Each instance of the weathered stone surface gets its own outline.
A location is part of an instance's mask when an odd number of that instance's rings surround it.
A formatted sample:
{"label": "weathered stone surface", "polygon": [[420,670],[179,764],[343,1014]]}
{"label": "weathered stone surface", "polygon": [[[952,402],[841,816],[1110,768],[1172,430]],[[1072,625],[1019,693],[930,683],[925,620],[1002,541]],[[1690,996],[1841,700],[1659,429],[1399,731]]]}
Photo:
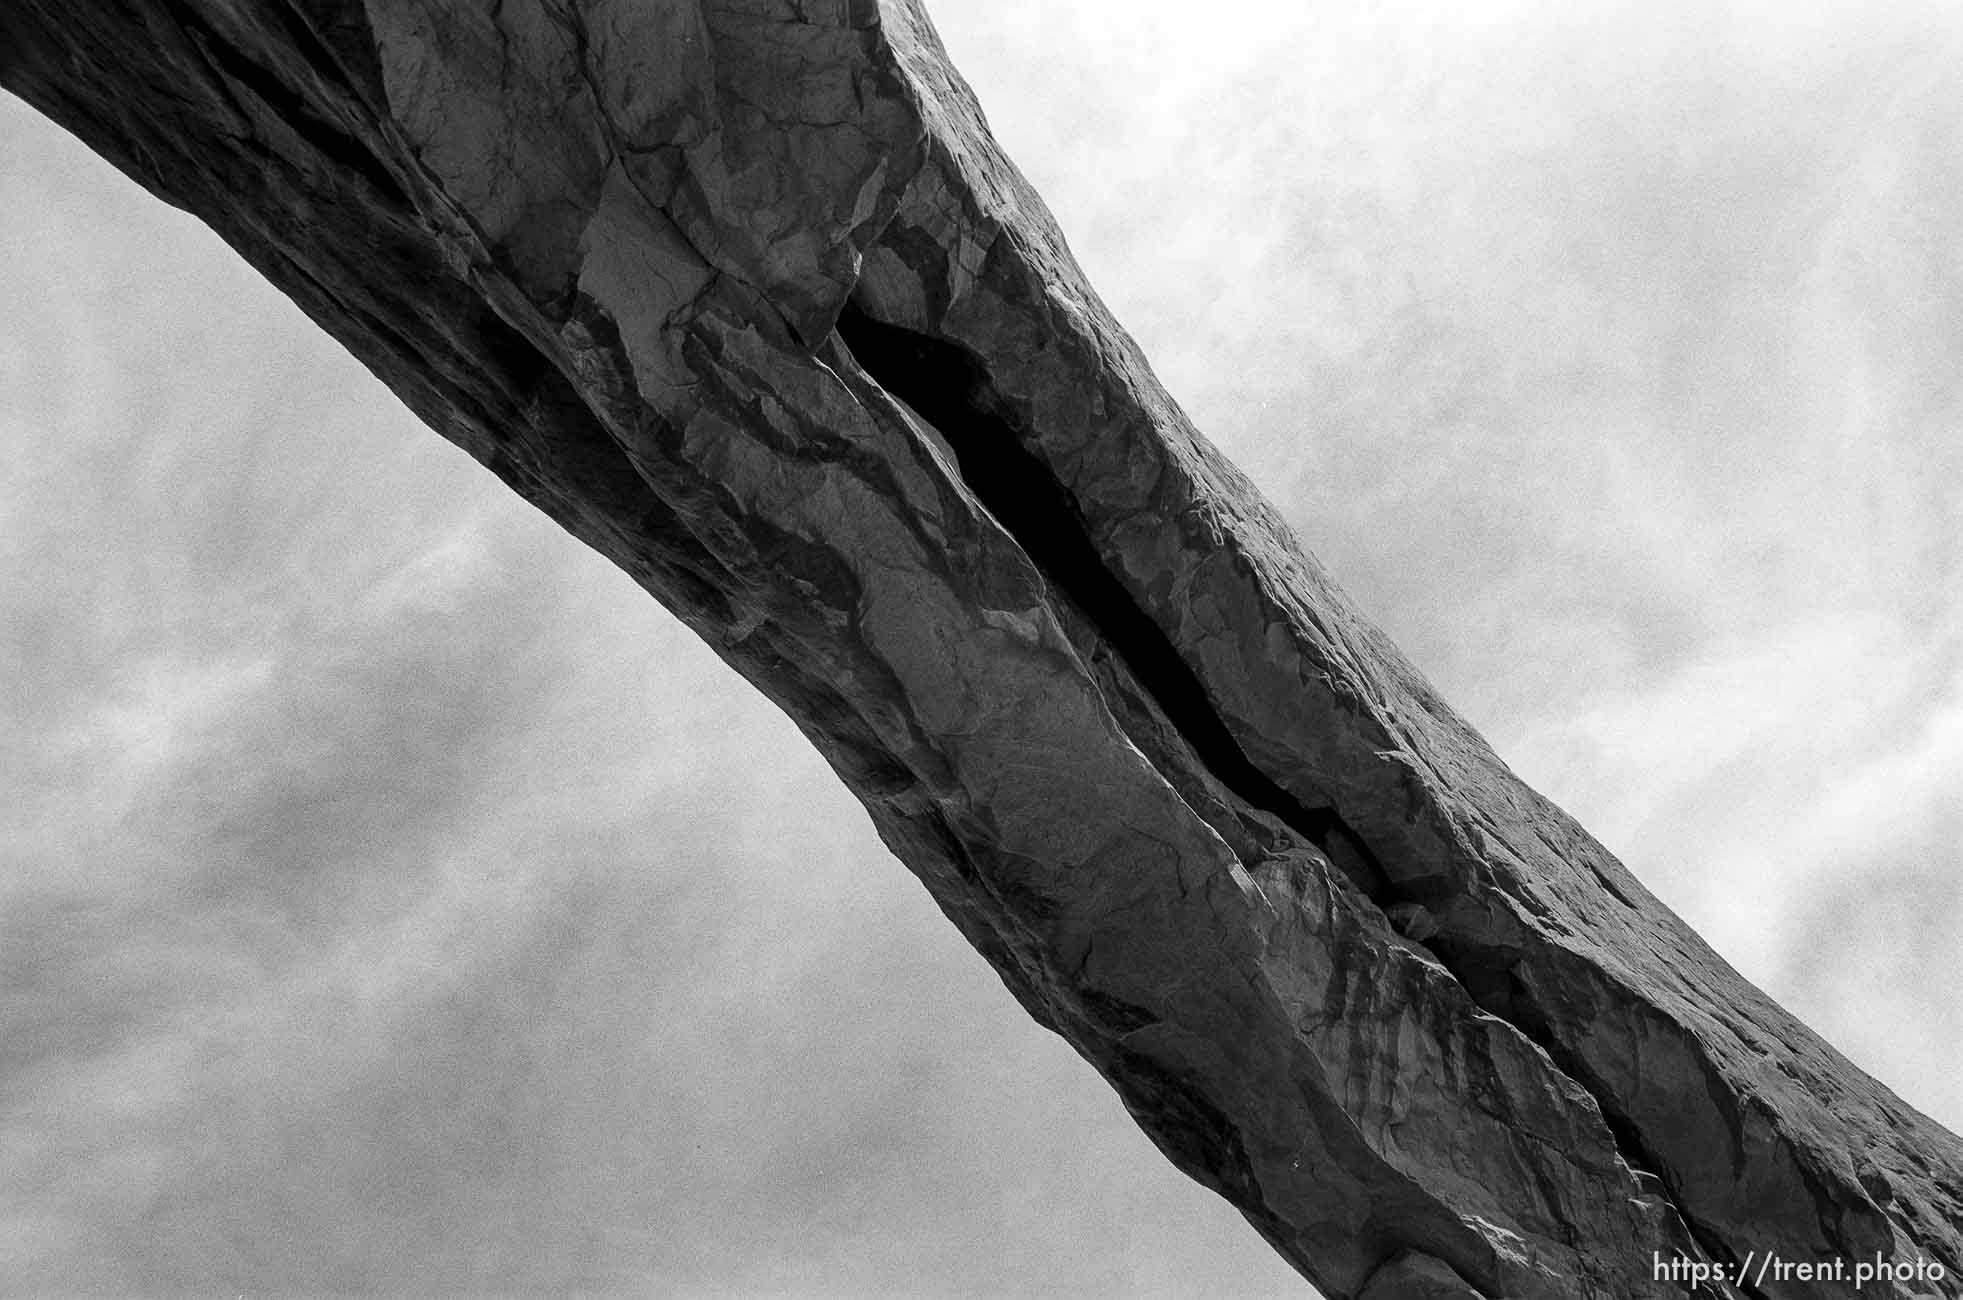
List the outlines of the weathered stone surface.
{"label": "weathered stone surface", "polygon": [[1449,1266],[1432,1257],[1407,1253],[1396,1256],[1387,1262],[1372,1276],[1359,1294],[1359,1300],[1479,1300],[1479,1295]]}
{"label": "weathered stone surface", "polygon": [[[1627,1297],[1682,1294],[1653,1259],[1925,1259],[1963,1273],[1963,1145],[1863,1075],[1726,966],[1581,829],[1518,781],[1342,596],[1252,487],[1191,428],[1083,279],[1044,207],[998,150],[915,0],[64,0],[12,0],[0,13],[0,80],[161,196],[207,221],[445,435],[642,584],[795,718],[869,809],[882,835],[1027,1008],[1101,1069],[1167,1156],[1228,1199],[1329,1296]],[[1848,1296],[1852,1282],[1767,1282],[1708,1295]],[[1952,1283],[1869,1285],[1862,1296],[1957,1294]]]}

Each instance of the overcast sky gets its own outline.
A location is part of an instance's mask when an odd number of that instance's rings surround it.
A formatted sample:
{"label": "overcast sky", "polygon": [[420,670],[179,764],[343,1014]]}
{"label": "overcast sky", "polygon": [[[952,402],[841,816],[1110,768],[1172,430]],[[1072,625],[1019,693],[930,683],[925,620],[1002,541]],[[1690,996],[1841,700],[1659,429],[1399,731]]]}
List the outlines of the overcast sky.
{"label": "overcast sky", "polygon": [[[1166,1167],[1094,1074],[1022,1016],[794,730],[631,585],[428,431],[196,223],[159,205],[12,100],[0,99],[0,1002],[0,1295],[1301,1296],[1306,1290],[1227,1208]],[[940,0],[933,13],[1002,139],[1049,200],[1085,267],[1198,423],[1263,486],[1349,589],[1521,774],[1574,813],[1742,969],[1918,1108],[1963,1126],[1963,108],[1963,19],[1948,5],[1541,4],[1256,2]]]}

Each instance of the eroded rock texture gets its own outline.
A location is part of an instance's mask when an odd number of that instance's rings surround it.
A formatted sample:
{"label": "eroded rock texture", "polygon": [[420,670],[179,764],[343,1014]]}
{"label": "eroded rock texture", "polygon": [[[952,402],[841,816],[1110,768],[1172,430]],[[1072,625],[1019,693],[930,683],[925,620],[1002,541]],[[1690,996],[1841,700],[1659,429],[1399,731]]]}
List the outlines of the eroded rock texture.
{"label": "eroded rock texture", "polygon": [[[1626,1297],[1682,1294],[1652,1277],[1652,1258],[1924,1259],[1963,1271],[1963,1145],[1875,1084],[1728,968],[1579,827],[1516,780],[1336,589],[1252,487],[1193,430],[1089,288],[1042,204],[1000,152],[914,0],[10,0],[0,10],[3,82],[158,194],[208,222],[441,432],[642,584],[795,718],[871,812],[883,836],[1027,1008],[1102,1071],[1171,1160],[1222,1195],[1330,1297]],[[1847,1281],[1707,1287],[1704,1294],[1809,1297],[1854,1294]],[[1866,1287],[1863,1296],[1942,1295],[1955,1283]]]}

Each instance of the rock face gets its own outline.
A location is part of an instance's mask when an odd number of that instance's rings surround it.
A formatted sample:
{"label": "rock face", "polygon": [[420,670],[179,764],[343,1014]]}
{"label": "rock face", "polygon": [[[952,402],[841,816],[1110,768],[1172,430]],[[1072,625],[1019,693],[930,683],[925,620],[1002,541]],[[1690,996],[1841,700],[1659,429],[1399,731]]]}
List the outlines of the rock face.
{"label": "rock face", "polygon": [[[1350,605],[1248,482],[1193,430],[1085,282],[1041,202],[996,147],[916,0],[10,0],[0,11],[0,80],[153,191],[205,220],[450,440],[636,579],[799,723],[869,810],[885,840],[1029,1011],[1099,1068],[1170,1160],[1232,1201],[1273,1246],[1332,1297],[1847,1296],[1856,1262],[1922,1262],[1920,1279],[1867,1283],[1861,1296],[1963,1295],[1963,1143],[1892,1097],[1730,969],[1568,817],[1523,786]],[[1738,1264],[1770,1254],[1789,1262],[1846,1261],[1841,1279],[1686,1283],[1656,1276],[1656,1262]]]}

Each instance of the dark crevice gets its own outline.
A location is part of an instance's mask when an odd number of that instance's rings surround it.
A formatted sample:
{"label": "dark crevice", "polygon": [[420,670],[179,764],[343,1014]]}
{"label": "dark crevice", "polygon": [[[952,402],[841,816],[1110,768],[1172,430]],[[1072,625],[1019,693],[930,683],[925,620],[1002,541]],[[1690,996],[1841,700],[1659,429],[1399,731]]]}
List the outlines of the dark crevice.
{"label": "dark crevice", "polygon": [[[265,105],[279,121],[329,161],[338,175],[363,178],[383,198],[403,211],[414,211],[413,201],[385,163],[360,141],[327,117],[301,93],[271,70],[261,66],[250,54],[236,47],[180,0],[165,0],[188,39],[206,56],[219,84],[236,97],[235,87],[244,89]],[[273,17],[288,20],[280,25],[291,26],[290,15],[279,9]],[[318,45],[309,32],[307,46]],[[325,77],[330,72],[316,67],[315,72]]]}
{"label": "dark crevice", "polygon": [[297,51],[330,83],[347,88],[371,116],[380,116],[386,107],[387,99],[377,40],[363,9],[333,0],[283,0],[274,18],[289,34]]}
{"label": "dark crevice", "polygon": [[[855,302],[848,302],[837,322],[837,333],[859,365],[882,387],[927,421],[952,449],[963,482],[1052,584],[1078,606],[1214,777],[1242,801],[1273,816],[1312,842],[1379,908],[1405,901],[1372,850],[1333,807],[1306,807],[1254,765],[1228,730],[1200,680],[1167,635],[1114,574],[1098,552],[1075,500],[1025,442],[1023,416],[995,388],[979,358],[963,347],[872,318]],[[1729,1260],[1684,1214],[1659,1158],[1584,1065],[1554,1039],[1504,959],[1441,935],[1425,945],[1481,1008],[1507,1021],[1544,1050],[1554,1064],[1593,1096],[1611,1139],[1627,1166],[1656,1183],[1692,1240],[1713,1260]]]}
{"label": "dark crevice", "polygon": [[[1578,1055],[1564,1046],[1552,1033],[1545,1016],[1524,983],[1475,950],[1448,940],[1430,946],[1442,963],[1458,979],[1481,1008],[1505,1021],[1544,1051],[1558,1070],[1583,1088],[1594,1101],[1619,1156],[1640,1182],[1652,1182],[1691,1240],[1711,1260],[1736,1267],[1738,1259],[1714,1235],[1704,1230],[1684,1208],[1674,1182],[1668,1174],[1666,1163],[1626,1113],[1613,1103],[1613,1093]],[[1752,1298],[1762,1294],[1739,1277],[1737,1292]]]}
{"label": "dark crevice", "polygon": [[1216,779],[1249,805],[1273,816],[1322,849],[1363,893],[1381,906],[1396,900],[1380,863],[1332,807],[1305,807],[1252,763],[1229,732],[1199,679],[1161,628],[1123,586],[1098,553],[1075,501],[1023,441],[1021,417],[993,387],[979,359],[962,347],[873,319],[849,301],[837,320],[837,333],[858,363],[878,384],[929,422],[953,450],[963,482],[1043,574],[1084,613]]}

